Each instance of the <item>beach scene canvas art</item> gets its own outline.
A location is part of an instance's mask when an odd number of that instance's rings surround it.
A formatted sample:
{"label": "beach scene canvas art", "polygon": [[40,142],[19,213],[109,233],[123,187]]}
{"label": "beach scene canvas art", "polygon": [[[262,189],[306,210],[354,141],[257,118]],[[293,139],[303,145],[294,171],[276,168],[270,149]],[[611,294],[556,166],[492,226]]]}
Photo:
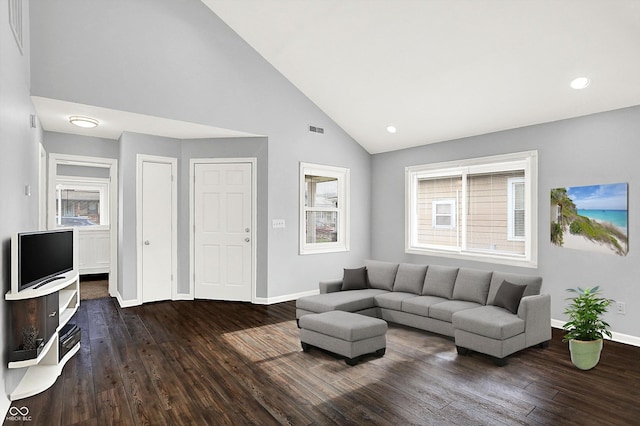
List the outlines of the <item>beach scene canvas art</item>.
{"label": "beach scene canvas art", "polygon": [[626,256],[628,252],[628,183],[622,183],[561,188],[551,189],[551,242],[560,247]]}

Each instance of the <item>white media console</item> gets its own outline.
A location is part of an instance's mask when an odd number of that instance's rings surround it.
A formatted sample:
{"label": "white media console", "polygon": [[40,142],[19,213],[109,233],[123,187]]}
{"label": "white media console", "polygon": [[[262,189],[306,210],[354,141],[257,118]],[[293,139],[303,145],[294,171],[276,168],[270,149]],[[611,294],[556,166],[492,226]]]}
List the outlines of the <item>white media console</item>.
{"label": "white media console", "polygon": [[[80,347],[79,341],[65,353],[61,352],[60,332],[79,308],[80,298],[79,276],[77,270],[65,274],[63,279],[56,280],[36,288],[31,288],[16,292],[9,291],[4,297],[9,303],[11,326],[9,340],[10,361],[7,368],[14,369],[26,368],[26,372],[16,387],[9,395],[10,400],[14,401],[34,395],[43,391],[52,386],[60,375],[64,366],[78,351]],[[44,331],[43,339],[49,339],[28,358],[24,359],[11,361],[12,358],[20,357],[19,344],[22,340],[22,330],[25,325],[31,324],[35,321]]]}

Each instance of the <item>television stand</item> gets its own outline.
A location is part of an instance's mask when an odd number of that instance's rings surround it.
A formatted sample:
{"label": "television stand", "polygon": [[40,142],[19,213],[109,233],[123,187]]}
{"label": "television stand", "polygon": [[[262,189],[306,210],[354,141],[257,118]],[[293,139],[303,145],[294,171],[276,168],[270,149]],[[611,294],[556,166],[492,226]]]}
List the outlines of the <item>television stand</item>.
{"label": "television stand", "polygon": [[[4,295],[9,304],[9,315],[11,322],[9,332],[9,359],[16,359],[8,363],[8,369],[26,369],[25,373],[15,389],[10,391],[9,396],[11,401],[22,399],[40,393],[53,385],[67,362],[77,353],[80,348],[79,342],[69,349],[61,350],[60,332],[78,310],[80,302],[79,276],[76,270],[59,277],[37,288],[33,287],[16,293],[10,291]],[[45,340],[44,347],[33,354],[30,358],[24,359],[20,355],[20,345],[23,340],[22,336],[24,328],[34,324],[39,331],[38,337]]]}
{"label": "television stand", "polygon": [[67,277],[63,275],[59,275],[59,276],[52,277],[45,280],[38,284],[33,287],[35,289],[37,289],[47,284],[57,280],[65,279]]}

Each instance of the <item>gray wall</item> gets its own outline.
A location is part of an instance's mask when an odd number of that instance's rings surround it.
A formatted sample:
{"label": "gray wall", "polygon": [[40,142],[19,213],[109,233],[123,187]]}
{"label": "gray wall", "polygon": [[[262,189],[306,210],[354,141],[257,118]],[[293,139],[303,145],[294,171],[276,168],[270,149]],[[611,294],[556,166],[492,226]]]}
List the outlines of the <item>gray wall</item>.
{"label": "gray wall", "polygon": [[[41,129],[30,128],[30,115],[35,113],[29,94],[29,61],[30,43],[28,31],[28,25],[24,29],[24,55],[21,54],[14,40],[9,24],[7,2],[3,2],[0,12],[0,194],[2,201],[2,212],[0,216],[0,240],[2,244],[0,263],[3,294],[10,290],[10,240],[12,235],[20,231],[36,230],[38,226],[38,175],[39,141],[42,135]],[[8,302],[1,302],[0,307],[0,317],[3,325],[0,329],[0,345],[4,367],[0,368],[0,380],[7,391],[11,391],[25,372],[21,370],[8,370],[4,361],[8,359],[7,334],[9,307]],[[0,412],[5,413],[9,406],[7,395],[0,392]],[[31,196],[25,196],[24,187],[31,184]],[[28,24],[28,8],[25,1],[24,8],[26,23]]]}
{"label": "gray wall", "polygon": [[[490,270],[494,269],[529,274],[540,274],[543,278],[543,291],[552,295],[552,318],[565,321],[566,289],[571,287],[601,285],[607,297],[626,302],[627,315],[614,314],[612,308],[606,318],[616,332],[639,337],[640,311],[640,254],[635,243],[640,233],[638,187],[640,183],[640,169],[637,164],[640,153],[638,138],[640,134],[640,106],[604,113],[430,145],[387,153],[374,155],[372,162],[372,258],[430,264],[460,265]],[[518,268],[478,262],[462,262],[454,259],[405,254],[404,249],[404,167],[414,165],[522,151],[537,150],[539,155],[538,226],[538,269]],[[620,182],[629,182],[629,225],[630,250],[626,257],[607,255],[556,247],[550,243],[550,189],[555,188]]]}
{"label": "gray wall", "polygon": [[[124,300],[135,300],[137,296],[137,251],[136,240],[137,236],[136,205],[137,154],[143,154],[175,158],[180,159],[180,141],[175,139],[156,136],[132,133],[124,133],[120,139],[120,150],[118,186],[119,200],[118,259],[118,291]],[[177,173],[179,176],[181,167],[179,161]]]}
{"label": "gray wall", "polygon": [[[267,198],[267,225],[273,218],[286,219],[287,228],[267,231],[268,256],[266,297],[273,298],[317,289],[317,280],[339,276],[343,266],[361,263],[362,259],[369,256],[370,155],[199,1],[164,0],[87,2],[82,0],[37,0],[31,2],[33,47],[32,80],[32,95],[41,96],[249,132],[268,136],[268,192],[260,195]],[[347,167],[351,168],[352,220],[352,249],[348,253],[298,256],[298,165],[300,161]],[[308,124],[324,127],[325,135],[308,133]]]}
{"label": "gray wall", "polygon": [[[268,143],[266,137],[250,138],[214,139],[182,140],[182,148],[181,171],[179,185],[179,242],[179,253],[189,253],[189,224],[190,214],[189,185],[191,181],[189,177],[190,160],[198,158],[239,158],[244,157],[257,159],[257,230],[256,235],[257,247],[256,296],[265,299],[268,295],[268,234],[269,230],[267,201],[268,187]],[[187,256],[182,256],[179,260],[180,292],[189,293],[189,260]]]}
{"label": "gray wall", "polygon": [[79,135],[75,135],[55,132],[45,131],[43,145],[48,154],[53,153],[114,159],[119,159],[119,144],[116,140]]}

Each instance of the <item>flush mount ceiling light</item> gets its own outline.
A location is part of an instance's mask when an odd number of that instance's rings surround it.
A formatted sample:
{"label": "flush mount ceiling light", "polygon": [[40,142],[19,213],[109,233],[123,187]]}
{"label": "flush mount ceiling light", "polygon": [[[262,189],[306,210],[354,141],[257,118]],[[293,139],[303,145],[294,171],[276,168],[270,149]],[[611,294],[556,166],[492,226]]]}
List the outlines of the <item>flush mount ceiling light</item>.
{"label": "flush mount ceiling light", "polygon": [[99,125],[99,121],[93,118],[81,116],[72,116],[70,117],[69,118],[69,122],[79,127],[86,128],[93,128]]}
{"label": "flush mount ceiling light", "polygon": [[590,79],[585,77],[578,77],[571,81],[570,86],[574,89],[578,90],[586,88],[590,83]]}
{"label": "flush mount ceiling light", "polygon": [[396,133],[397,130],[395,126],[391,125],[388,125],[386,129],[388,132],[393,134]]}

